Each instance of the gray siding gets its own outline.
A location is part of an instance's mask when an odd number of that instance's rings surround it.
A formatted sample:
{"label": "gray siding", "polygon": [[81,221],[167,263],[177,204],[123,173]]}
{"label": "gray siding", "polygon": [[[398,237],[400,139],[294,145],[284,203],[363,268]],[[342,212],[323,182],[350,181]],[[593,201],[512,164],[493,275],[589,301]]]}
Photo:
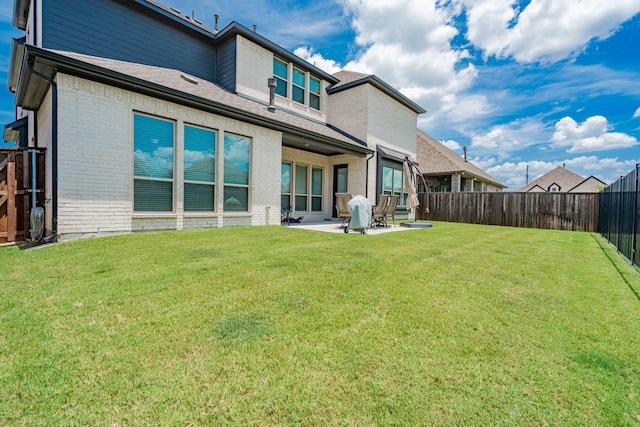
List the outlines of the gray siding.
{"label": "gray siding", "polygon": [[236,38],[234,37],[221,42],[218,46],[217,57],[218,84],[224,88],[234,93],[236,92],[236,62],[237,64],[236,55]]}
{"label": "gray siding", "polygon": [[180,28],[179,24],[171,20],[132,2],[126,4],[115,0],[43,0],[43,47],[74,52],[113,59],[181,70],[198,77],[215,82],[216,72],[216,53],[213,39],[187,28]]}

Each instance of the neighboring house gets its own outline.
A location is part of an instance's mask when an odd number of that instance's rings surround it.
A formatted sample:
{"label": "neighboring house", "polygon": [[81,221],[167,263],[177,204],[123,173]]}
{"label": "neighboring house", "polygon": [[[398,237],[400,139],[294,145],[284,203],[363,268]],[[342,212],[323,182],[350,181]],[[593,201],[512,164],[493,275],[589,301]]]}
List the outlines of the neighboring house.
{"label": "neighboring house", "polygon": [[[475,165],[453,151],[421,130],[417,131],[417,159],[420,171],[424,176],[429,192],[495,192],[502,191],[507,187]],[[419,190],[424,191],[424,182]]]}
{"label": "neighboring house", "polygon": [[59,0],[55,1],[15,0],[13,24],[26,34],[13,42],[9,73],[9,89],[16,94],[17,120],[4,126],[20,132],[20,142],[46,149],[46,233],[60,239],[147,230],[280,224],[281,208],[289,208],[307,220],[327,219],[335,215],[335,192],[363,194],[374,203],[381,192],[403,195],[402,163],[405,157],[416,159],[417,116],[426,111],[377,77],[344,71],[331,76],[255,32],[235,22],[219,31],[150,0]]}
{"label": "neighboring house", "polygon": [[586,193],[599,192],[608,185],[594,176],[585,178],[567,169],[564,165],[558,167],[536,179],[518,190],[520,192],[566,192]]}

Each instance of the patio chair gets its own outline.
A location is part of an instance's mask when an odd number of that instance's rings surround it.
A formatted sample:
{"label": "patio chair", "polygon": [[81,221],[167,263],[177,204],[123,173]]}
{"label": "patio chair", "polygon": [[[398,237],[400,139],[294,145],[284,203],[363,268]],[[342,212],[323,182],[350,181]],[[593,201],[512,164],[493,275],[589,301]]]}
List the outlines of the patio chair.
{"label": "patio chair", "polygon": [[375,207],[372,213],[372,226],[385,226],[385,213],[387,212],[389,201],[389,195],[381,194],[379,197],[378,203]]}
{"label": "patio chair", "polygon": [[348,208],[348,202],[352,199],[352,195],[349,193],[335,193],[336,199],[336,209],[337,217],[342,220],[342,227],[347,227],[351,218],[351,214]]}
{"label": "patio chair", "polygon": [[386,211],[384,215],[384,220],[385,226],[388,226],[388,218],[391,217],[394,227],[395,225],[395,211],[398,204],[399,196],[397,195],[391,195],[393,196],[389,196],[389,203]]}

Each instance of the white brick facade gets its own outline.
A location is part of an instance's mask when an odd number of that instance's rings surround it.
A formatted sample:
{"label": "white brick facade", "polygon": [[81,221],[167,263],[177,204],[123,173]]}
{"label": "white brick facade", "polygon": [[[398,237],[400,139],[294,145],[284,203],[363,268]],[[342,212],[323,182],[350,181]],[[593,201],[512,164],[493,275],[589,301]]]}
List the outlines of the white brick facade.
{"label": "white brick facade", "polygon": [[[236,55],[236,91],[240,94],[267,104],[269,100],[269,89],[267,85],[267,80],[273,77],[273,69],[274,53],[241,36],[237,36]],[[275,100],[276,107],[303,115],[317,121],[326,122],[326,117],[324,111],[327,104],[328,96],[325,89],[328,85],[327,81],[321,79],[320,102],[320,111],[311,108],[307,105],[303,105],[290,99],[276,95]],[[289,73],[293,72],[292,67],[289,63]],[[287,93],[291,93],[290,86]],[[289,74],[289,87],[291,79]],[[308,86],[306,90],[308,98]]]}
{"label": "white brick facade", "polygon": [[[282,153],[280,132],[274,131],[106,85],[59,73],[58,78],[58,232],[60,239],[147,230],[246,225],[280,224],[280,173]],[[182,128],[185,123],[217,130],[219,141],[226,132],[251,138],[250,199],[250,211],[246,213],[223,213],[221,202],[223,186],[216,183],[217,212],[192,214],[183,212],[182,197]],[[174,121],[176,132],[174,146],[174,211],[170,213],[133,213],[133,119],[134,113],[143,113]],[[43,105],[40,111],[41,127],[49,119],[43,113],[51,108]],[[217,171],[223,170],[222,156],[218,155]],[[42,136],[51,133],[41,128]],[[51,189],[50,177],[46,188]]]}

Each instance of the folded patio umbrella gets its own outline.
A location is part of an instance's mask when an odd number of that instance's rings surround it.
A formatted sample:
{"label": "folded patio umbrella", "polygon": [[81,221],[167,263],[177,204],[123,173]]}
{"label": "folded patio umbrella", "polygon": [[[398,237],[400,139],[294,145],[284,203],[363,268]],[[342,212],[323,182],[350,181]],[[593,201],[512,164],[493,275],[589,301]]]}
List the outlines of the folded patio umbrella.
{"label": "folded patio umbrella", "polygon": [[415,187],[414,179],[413,174],[409,166],[409,162],[405,160],[404,165],[404,172],[405,184],[408,196],[406,202],[406,208],[411,209],[415,208],[420,205],[418,198]]}

